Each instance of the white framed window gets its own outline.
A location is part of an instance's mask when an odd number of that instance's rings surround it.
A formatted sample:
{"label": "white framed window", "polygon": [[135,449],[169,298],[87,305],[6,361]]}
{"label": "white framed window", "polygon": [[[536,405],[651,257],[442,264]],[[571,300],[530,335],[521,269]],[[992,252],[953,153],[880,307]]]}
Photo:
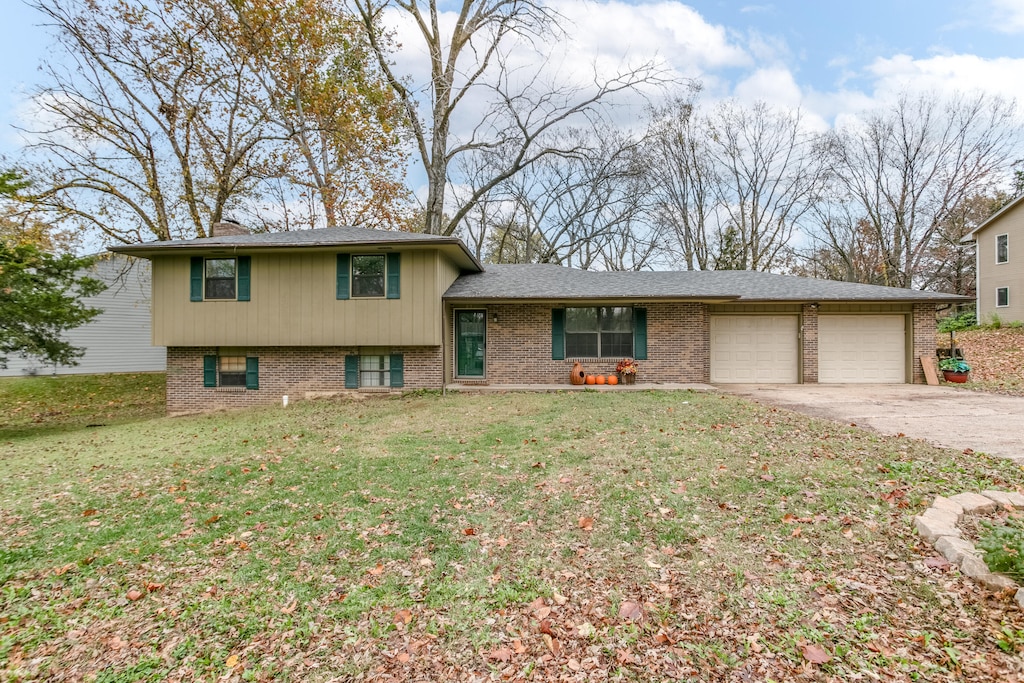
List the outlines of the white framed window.
{"label": "white framed window", "polygon": [[999,264],[1008,263],[1009,258],[1008,249],[1008,234],[996,235],[996,263]]}
{"label": "white framed window", "polygon": [[391,386],[390,355],[366,355],[364,356],[359,356],[359,387],[387,387]]}
{"label": "white framed window", "polygon": [[996,307],[1005,307],[1009,306],[1009,288],[1007,287],[996,288]]}

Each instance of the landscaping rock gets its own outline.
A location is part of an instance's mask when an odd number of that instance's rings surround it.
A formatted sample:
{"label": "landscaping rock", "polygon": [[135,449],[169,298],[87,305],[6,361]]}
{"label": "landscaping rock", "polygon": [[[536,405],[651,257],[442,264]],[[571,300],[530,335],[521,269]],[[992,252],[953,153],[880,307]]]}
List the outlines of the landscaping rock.
{"label": "landscaping rock", "polygon": [[929,543],[935,543],[940,537],[951,537],[962,538],[961,531],[953,526],[925,516],[917,516],[915,519],[915,527],[919,534],[925,538]]}
{"label": "landscaping rock", "polygon": [[989,498],[1004,507],[1024,508],[1024,496],[1015,492],[1008,492],[993,490],[986,490],[981,492],[981,495]]}
{"label": "landscaping rock", "polygon": [[973,543],[965,539],[948,536],[945,536],[938,539],[935,543],[935,548],[945,559],[951,563],[959,565],[966,556],[976,557],[975,547]]}
{"label": "landscaping rock", "polygon": [[959,518],[963,513],[963,508],[960,504],[945,497],[937,496],[931,506],[932,508],[951,512],[957,515],[959,522]]}
{"label": "landscaping rock", "polygon": [[960,516],[953,512],[931,507],[924,512],[922,516],[934,520],[951,527],[955,527],[960,520]]}
{"label": "landscaping rock", "polygon": [[1015,600],[1020,607],[1024,610],[1024,587],[1017,590],[1015,596]]}
{"label": "landscaping rock", "polygon": [[960,565],[960,572],[973,579],[978,580],[991,574],[985,562],[979,558],[974,556],[965,556]]}
{"label": "landscaping rock", "polygon": [[964,514],[983,514],[995,511],[998,505],[991,499],[975,493],[968,492],[964,492],[953,496],[949,498],[963,507]]}
{"label": "landscaping rock", "polygon": [[999,574],[989,573],[976,579],[981,585],[990,590],[995,591],[1001,591],[1016,588],[1017,584],[1010,578]]}

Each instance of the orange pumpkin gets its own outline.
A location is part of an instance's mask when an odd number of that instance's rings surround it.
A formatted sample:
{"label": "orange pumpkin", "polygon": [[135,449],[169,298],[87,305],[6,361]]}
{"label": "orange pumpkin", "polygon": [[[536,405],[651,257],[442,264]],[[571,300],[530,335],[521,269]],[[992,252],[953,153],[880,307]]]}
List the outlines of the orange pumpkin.
{"label": "orange pumpkin", "polygon": [[609,375],[607,379],[607,384],[612,385],[616,385],[618,384],[618,380],[617,376],[613,375]]}
{"label": "orange pumpkin", "polygon": [[596,384],[600,385],[604,385],[606,383],[606,379],[604,375],[598,375],[596,378]]}

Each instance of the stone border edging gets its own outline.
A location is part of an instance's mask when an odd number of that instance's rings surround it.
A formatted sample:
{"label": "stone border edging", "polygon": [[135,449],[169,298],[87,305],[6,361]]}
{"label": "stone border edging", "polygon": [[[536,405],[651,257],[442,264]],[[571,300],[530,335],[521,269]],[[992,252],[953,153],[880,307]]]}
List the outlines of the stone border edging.
{"label": "stone border edging", "polygon": [[990,590],[1001,591],[1016,588],[1015,601],[1024,610],[1024,589],[1008,577],[990,571],[971,541],[964,539],[957,525],[964,514],[983,514],[995,511],[999,508],[1008,509],[1024,509],[1024,495],[1014,492],[987,490],[979,494],[964,492],[947,498],[938,495],[928,510],[914,518],[915,529],[927,541],[949,562],[958,566],[961,572]]}

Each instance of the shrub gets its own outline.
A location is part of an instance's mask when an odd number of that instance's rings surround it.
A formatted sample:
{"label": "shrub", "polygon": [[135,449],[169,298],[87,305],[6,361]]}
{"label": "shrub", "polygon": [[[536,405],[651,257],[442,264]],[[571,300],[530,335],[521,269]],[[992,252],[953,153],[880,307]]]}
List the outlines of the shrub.
{"label": "shrub", "polygon": [[1005,525],[999,526],[988,523],[983,523],[986,530],[980,539],[978,545],[982,552],[986,563],[991,571],[1003,574],[1015,580],[1020,583],[1024,583],[1024,520],[1017,518],[1009,518]]}
{"label": "shrub", "polygon": [[951,315],[937,322],[937,330],[941,333],[946,333],[962,331],[977,327],[976,315],[974,309],[968,309],[956,315]]}

